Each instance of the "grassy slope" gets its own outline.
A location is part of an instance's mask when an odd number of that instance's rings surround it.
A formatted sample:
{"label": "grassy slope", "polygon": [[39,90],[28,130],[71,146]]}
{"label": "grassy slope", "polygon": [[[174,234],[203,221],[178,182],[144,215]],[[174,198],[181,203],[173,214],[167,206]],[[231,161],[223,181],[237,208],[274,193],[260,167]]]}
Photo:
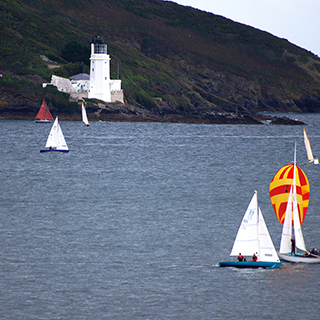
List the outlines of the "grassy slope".
{"label": "grassy slope", "polygon": [[[108,45],[108,50],[112,58],[111,70],[113,79],[116,77],[118,65],[127,101],[132,104],[142,103],[145,108],[156,108],[152,98],[161,97],[165,102],[161,106],[166,111],[187,114],[198,112],[202,113],[223,110],[235,111],[235,105],[241,110],[300,110],[296,102],[311,97],[316,101],[320,95],[318,87],[320,80],[320,60],[311,53],[291,44],[286,40],[277,38],[269,34],[215,15],[181,6],[174,3],[154,0],[80,0],[76,2],[71,0],[23,0],[19,1],[3,0],[0,4],[0,72],[4,74],[1,84],[0,106],[14,100],[24,100],[36,105],[45,97],[50,99],[56,108],[74,108],[65,95],[42,89],[40,84],[45,81],[49,81],[53,72],[41,58],[40,53],[61,64],[61,69],[55,69],[53,73],[67,77],[79,71],[80,63],[69,63],[63,60],[61,52],[68,42],[75,40],[88,46],[93,35],[100,35]],[[320,104],[315,103],[315,109],[320,110]]]}

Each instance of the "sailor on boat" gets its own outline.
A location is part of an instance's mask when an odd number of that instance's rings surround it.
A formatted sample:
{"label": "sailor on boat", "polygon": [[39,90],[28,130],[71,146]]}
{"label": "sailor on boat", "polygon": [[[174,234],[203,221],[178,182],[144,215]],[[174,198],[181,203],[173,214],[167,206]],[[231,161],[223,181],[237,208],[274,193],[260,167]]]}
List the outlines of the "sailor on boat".
{"label": "sailor on boat", "polygon": [[243,261],[244,258],[242,254],[240,252],[237,258],[239,262],[240,260],[240,262]]}
{"label": "sailor on boat", "polygon": [[314,258],[318,258],[319,254],[318,250],[315,248],[311,249],[313,250],[309,250],[309,253],[305,253],[305,256],[308,257]]}
{"label": "sailor on boat", "polygon": [[294,255],[295,255],[296,251],[295,252],[296,248],[295,244],[295,240],[293,237],[291,240],[291,254]]}
{"label": "sailor on boat", "polygon": [[258,259],[258,258],[254,252],[252,259],[252,261],[257,261]]}

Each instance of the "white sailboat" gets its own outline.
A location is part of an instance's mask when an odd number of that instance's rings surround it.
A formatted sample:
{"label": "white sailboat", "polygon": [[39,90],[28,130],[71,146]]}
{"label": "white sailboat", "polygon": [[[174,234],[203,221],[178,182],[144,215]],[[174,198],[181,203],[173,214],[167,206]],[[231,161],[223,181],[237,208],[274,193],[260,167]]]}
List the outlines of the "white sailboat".
{"label": "white sailboat", "polygon": [[46,152],[61,152],[65,153],[69,152],[69,149],[66,142],[59,123],[58,122],[58,118],[57,116],[53,124],[46,143],[45,148],[49,148],[40,150],[41,153]]}
{"label": "white sailboat", "polygon": [[[307,251],[304,240],[301,226],[299,216],[298,205],[297,201],[296,178],[297,173],[296,166],[296,146],[295,144],[294,161],[294,166],[293,179],[290,190],[286,210],[282,232],[279,254],[280,259],[290,262],[316,263],[320,263],[320,257],[311,254]],[[302,251],[303,253],[296,252],[296,248]],[[294,237],[293,239],[293,234],[292,229],[294,229]],[[292,246],[292,240],[294,239],[294,243]]]}
{"label": "white sailboat", "polygon": [[276,251],[269,233],[260,208],[258,202],[257,191],[255,191],[253,196],[245,213],[241,223],[231,251],[230,256],[238,256],[240,253],[245,256],[250,257],[254,254],[258,256],[258,261],[236,261],[220,262],[218,266],[225,267],[250,268],[279,268],[282,264],[280,261]]}
{"label": "white sailboat", "polygon": [[82,105],[82,120],[84,124],[84,126],[90,126],[90,124],[88,120],[86,111],[83,102]]}
{"label": "white sailboat", "polygon": [[319,164],[319,162],[318,158],[314,158],[311,146],[309,137],[308,136],[305,129],[304,130],[304,141],[307,153],[307,158],[308,156],[309,163]]}

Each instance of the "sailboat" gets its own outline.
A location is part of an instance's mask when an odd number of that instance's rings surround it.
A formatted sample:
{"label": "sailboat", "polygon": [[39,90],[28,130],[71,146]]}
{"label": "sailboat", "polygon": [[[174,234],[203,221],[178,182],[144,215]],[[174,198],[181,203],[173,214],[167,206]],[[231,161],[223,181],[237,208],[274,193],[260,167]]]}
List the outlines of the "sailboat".
{"label": "sailboat", "polygon": [[90,124],[88,120],[86,110],[83,103],[82,104],[82,120],[84,124],[84,126],[90,126]]}
{"label": "sailboat", "polygon": [[41,153],[46,152],[60,152],[65,153],[69,152],[69,149],[67,145],[63,134],[60,126],[58,122],[58,118],[57,116],[53,124],[47,140],[45,148],[49,148],[40,150]]}
{"label": "sailboat", "polygon": [[[290,190],[285,214],[280,245],[279,255],[280,259],[286,261],[291,262],[314,263],[320,263],[320,258],[318,255],[314,255],[308,252],[306,248],[301,227],[299,215],[297,198],[296,175],[297,170],[296,167],[296,145],[295,143],[294,160],[294,166],[293,179]],[[296,248],[303,252],[303,253],[296,252]],[[294,229],[294,238],[292,233],[292,229]],[[294,244],[292,244],[293,238],[294,240]]]}
{"label": "sailboat", "polygon": [[42,104],[36,117],[35,123],[52,123],[53,119],[53,118],[48,107],[46,106],[45,101],[44,99],[42,103]]}
{"label": "sailboat", "polygon": [[309,163],[318,164],[319,164],[319,162],[318,158],[314,158],[313,153],[311,147],[310,140],[307,134],[305,128],[304,130],[304,141],[307,153],[307,158],[308,156]]}
{"label": "sailboat", "polygon": [[240,254],[250,257],[254,254],[258,256],[258,261],[236,261],[220,262],[218,266],[225,267],[250,268],[270,268],[272,269],[280,267],[282,263],[280,261],[269,233],[260,208],[258,202],[257,191],[255,191],[245,213],[237,233],[230,256],[237,256]]}

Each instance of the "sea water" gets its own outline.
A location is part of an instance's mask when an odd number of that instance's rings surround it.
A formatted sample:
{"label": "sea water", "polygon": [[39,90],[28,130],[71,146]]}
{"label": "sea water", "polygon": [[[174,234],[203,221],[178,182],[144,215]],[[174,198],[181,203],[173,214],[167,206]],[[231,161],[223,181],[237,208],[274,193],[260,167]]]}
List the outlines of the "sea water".
{"label": "sea water", "polygon": [[[219,261],[227,261],[241,220],[254,191],[258,192],[259,203],[275,247],[279,247],[282,226],[278,221],[270,202],[269,185],[274,175],[282,166],[293,162],[295,139],[297,142],[297,163],[308,176],[310,187],[310,202],[306,218],[302,227],[307,248],[320,247],[320,190],[320,165],[308,165],[303,140],[303,126],[243,125],[212,125],[190,124],[93,122],[85,128],[81,122],[59,121],[70,150],[68,154],[41,154],[51,128],[51,124],[36,124],[32,121],[1,120],[0,125],[0,179],[0,319],[231,319],[253,316],[260,319],[319,319],[320,265],[293,264],[285,263],[277,270],[244,270],[217,267]],[[293,116],[305,122],[315,155],[320,156],[320,115],[301,114]]]}

